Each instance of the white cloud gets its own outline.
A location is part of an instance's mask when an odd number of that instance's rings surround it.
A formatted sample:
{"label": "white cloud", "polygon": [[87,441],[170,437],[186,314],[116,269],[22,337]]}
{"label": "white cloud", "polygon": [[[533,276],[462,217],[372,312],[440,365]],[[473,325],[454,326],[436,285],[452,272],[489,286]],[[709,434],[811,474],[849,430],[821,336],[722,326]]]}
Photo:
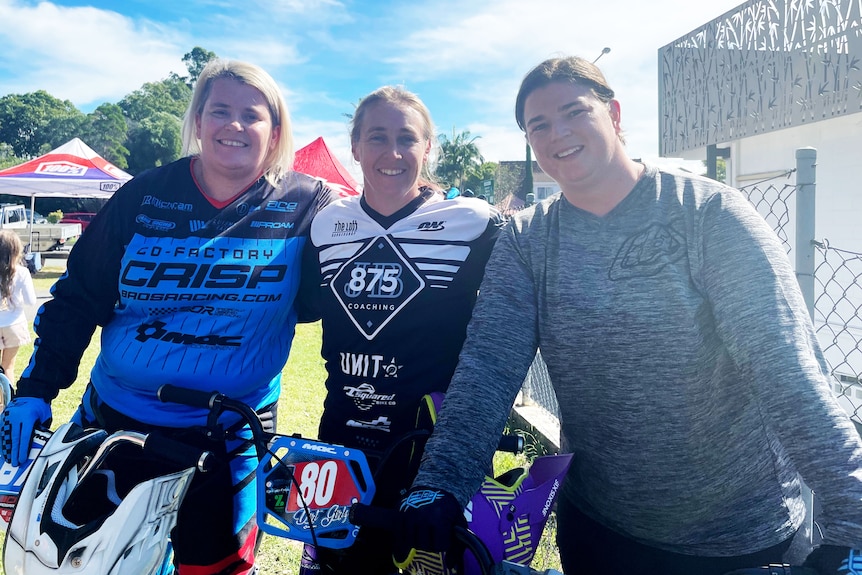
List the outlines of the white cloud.
{"label": "white cloud", "polygon": [[4,46],[0,68],[11,68],[14,63],[25,62],[25,66],[16,66],[14,75],[5,88],[8,93],[19,93],[42,89],[61,99],[68,99],[80,106],[107,100],[116,101],[145,82],[158,80],[168,76],[170,72],[185,73],[181,59],[184,50],[178,47],[182,42],[179,35],[152,22],[136,21],[113,12],[87,7],[68,8],[45,2],[32,6],[18,2],[0,2],[0,37]]}
{"label": "white cloud", "polygon": [[357,98],[384,83],[404,83],[426,100],[440,131],[470,129],[484,154],[491,160],[518,159],[523,156],[523,139],[513,120],[514,98],[522,76],[536,63],[553,55],[572,54],[594,59],[606,45],[612,49],[599,62],[621,101],[631,156],[658,155],[657,49],[739,4],[742,0],[714,0],[708,4],[685,0],[606,0],[588,5],[560,0],[497,0],[428,0],[417,4],[381,0],[372,5],[346,0],[249,0],[244,4],[223,0],[188,0],[183,3],[154,0],[146,18],[119,14],[127,7],[117,2],[116,12],[88,7],[71,8],[34,0],[0,0],[0,76],[3,95],[44,89],[86,111],[104,101],[117,101],[146,82],[157,81],[172,72],[186,74],[181,56],[195,46],[259,64],[281,82],[297,127],[313,137],[323,134],[347,164],[351,163],[342,113],[350,111]]}
{"label": "white cloud", "polygon": [[[590,4],[588,10],[583,4],[556,0],[505,0],[491,4],[468,3],[455,9],[449,0],[423,4],[421,8],[412,8],[412,17],[401,14],[400,18],[421,24],[400,41],[387,60],[396,70],[393,74],[428,82],[448,82],[462,86],[459,97],[470,101],[483,117],[475,119],[487,124],[486,130],[506,132],[504,126],[515,126],[512,114],[518,83],[530,68],[546,58],[561,55],[577,55],[591,59],[599,56],[605,46],[612,49],[598,61],[622,103],[624,111],[623,126],[627,133],[630,153],[635,156],[657,154],[658,138],[657,54],[658,49],[741,3],[737,0],[719,0],[709,3],[695,3],[685,0],[656,0],[652,2],[634,2],[630,0],[611,0]],[[485,146],[490,134],[472,130],[483,135]],[[432,109],[439,121],[444,115]],[[424,29],[422,22],[431,22]]]}

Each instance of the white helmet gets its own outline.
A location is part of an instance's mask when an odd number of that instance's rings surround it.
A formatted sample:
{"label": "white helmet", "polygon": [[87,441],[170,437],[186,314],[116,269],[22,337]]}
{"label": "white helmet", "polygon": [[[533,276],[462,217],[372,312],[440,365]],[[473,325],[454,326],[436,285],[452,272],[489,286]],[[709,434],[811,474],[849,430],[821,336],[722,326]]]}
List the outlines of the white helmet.
{"label": "white helmet", "polygon": [[[195,463],[177,472],[128,480],[128,465],[112,467],[111,448],[121,441],[136,443],[146,449],[147,436],[133,433],[119,433],[109,437],[104,430],[85,430],[72,423],[66,423],[53,434],[34,463],[24,484],[6,536],[3,563],[6,575],[77,574],[123,575],[157,573],[167,550],[169,533],[176,523],[178,509],[195,471]],[[152,468],[154,463],[141,452],[142,470]]]}

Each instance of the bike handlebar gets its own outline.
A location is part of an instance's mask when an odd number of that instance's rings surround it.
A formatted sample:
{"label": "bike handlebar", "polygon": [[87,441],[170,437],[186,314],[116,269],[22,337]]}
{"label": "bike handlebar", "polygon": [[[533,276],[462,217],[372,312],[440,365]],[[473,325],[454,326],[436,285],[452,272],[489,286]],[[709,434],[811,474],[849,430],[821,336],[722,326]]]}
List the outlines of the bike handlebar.
{"label": "bike handlebar", "polygon": [[158,433],[151,433],[146,436],[143,446],[143,452],[154,457],[161,457],[181,467],[194,467],[200,472],[208,472],[214,467],[215,457],[211,452],[202,450],[182,442],[167,437]]}
{"label": "bike handlebar", "polygon": [[178,387],[171,384],[164,384],[157,390],[157,396],[162,403],[174,403],[206,409],[217,417],[222,411],[230,411],[239,415],[249,425],[259,460],[263,460],[266,456],[268,442],[270,435],[265,432],[259,416],[254,410],[243,402],[232,399],[217,391],[202,391]]}
{"label": "bike handlebar", "polygon": [[499,451],[503,451],[511,453],[523,453],[525,446],[525,441],[523,435],[511,434],[501,436],[497,449]]}
{"label": "bike handlebar", "polygon": [[[365,526],[377,529],[387,530],[393,533],[400,529],[400,515],[399,510],[356,503],[351,506],[349,513],[349,521],[356,526]],[[477,535],[465,527],[455,525],[453,533],[455,540],[468,550],[477,559],[482,575],[493,575],[495,566],[493,558],[485,545]]]}
{"label": "bike handlebar", "polygon": [[220,392],[212,391],[207,392],[180,387],[169,384],[164,384],[158,389],[157,394],[160,401],[164,403],[176,403],[193,407],[197,407],[205,409],[212,409],[220,397],[225,398]]}

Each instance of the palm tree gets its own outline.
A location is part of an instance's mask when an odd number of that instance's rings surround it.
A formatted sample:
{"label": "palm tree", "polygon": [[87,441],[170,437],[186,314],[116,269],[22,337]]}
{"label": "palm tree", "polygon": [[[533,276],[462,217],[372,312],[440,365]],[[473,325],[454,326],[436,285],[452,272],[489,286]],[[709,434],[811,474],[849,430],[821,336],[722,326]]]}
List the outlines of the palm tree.
{"label": "palm tree", "polygon": [[480,168],[484,160],[475,142],[480,136],[472,136],[468,129],[456,134],[454,128],[451,140],[448,136],[442,134],[438,136],[441,148],[441,155],[437,169],[437,175],[451,185],[454,185],[460,189],[464,182],[474,170]]}

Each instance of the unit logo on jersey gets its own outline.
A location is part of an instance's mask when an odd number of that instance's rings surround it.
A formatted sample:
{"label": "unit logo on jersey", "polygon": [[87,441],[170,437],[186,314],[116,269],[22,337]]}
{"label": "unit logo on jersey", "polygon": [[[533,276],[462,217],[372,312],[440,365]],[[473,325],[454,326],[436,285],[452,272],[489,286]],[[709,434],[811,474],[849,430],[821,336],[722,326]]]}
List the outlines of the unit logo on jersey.
{"label": "unit logo on jersey", "polygon": [[353,323],[368,340],[372,340],[425,286],[425,281],[409,261],[396,248],[388,237],[378,237],[344,265],[333,278],[330,284],[335,296]]}
{"label": "unit logo on jersey", "polygon": [[387,378],[397,378],[399,372],[403,365],[398,364],[394,357],[387,362],[383,355],[375,354],[369,354],[340,352],[340,366],[343,374],[351,376],[365,378],[369,377],[374,378],[382,377]]}
{"label": "unit logo on jersey", "polygon": [[376,406],[392,406],[396,405],[395,394],[379,394],[374,386],[368,383],[364,383],[356,387],[344,386],[345,395],[353,400],[357,408],[362,411],[366,411]]}

